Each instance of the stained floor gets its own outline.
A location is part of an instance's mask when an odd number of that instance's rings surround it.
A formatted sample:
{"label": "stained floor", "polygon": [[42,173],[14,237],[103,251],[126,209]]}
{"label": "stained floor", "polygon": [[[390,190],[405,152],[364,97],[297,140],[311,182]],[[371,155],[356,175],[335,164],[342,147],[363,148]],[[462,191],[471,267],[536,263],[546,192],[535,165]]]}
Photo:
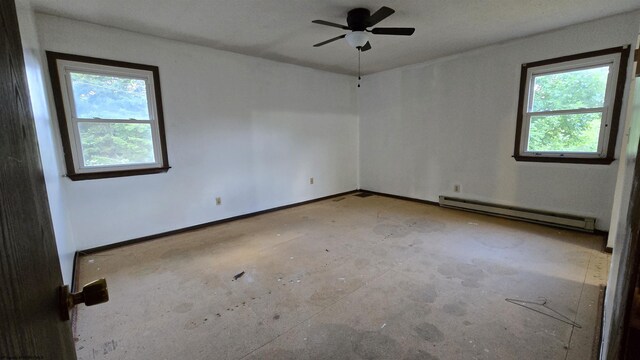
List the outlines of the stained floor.
{"label": "stained floor", "polygon": [[[80,283],[106,276],[111,299],[107,304],[91,307],[79,306],[75,330],[78,359],[480,359],[590,359],[597,334],[598,303],[607,275],[609,256],[601,251],[602,237],[378,196],[360,197],[349,195],[82,257],[79,268]],[[536,302],[544,305],[507,302],[507,298]]]}

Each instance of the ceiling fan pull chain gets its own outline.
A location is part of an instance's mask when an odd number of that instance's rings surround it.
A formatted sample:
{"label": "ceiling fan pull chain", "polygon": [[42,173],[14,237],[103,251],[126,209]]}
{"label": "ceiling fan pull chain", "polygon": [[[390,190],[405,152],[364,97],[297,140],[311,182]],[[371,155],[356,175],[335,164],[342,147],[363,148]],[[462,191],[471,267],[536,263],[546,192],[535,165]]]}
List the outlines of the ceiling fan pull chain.
{"label": "ceiling fan pull chain", "polygon": [[358,83],[357,87],[360,87],[361,73],[361,62],[360,57],[361,53],[361,49],[359,46],[358,51]]}

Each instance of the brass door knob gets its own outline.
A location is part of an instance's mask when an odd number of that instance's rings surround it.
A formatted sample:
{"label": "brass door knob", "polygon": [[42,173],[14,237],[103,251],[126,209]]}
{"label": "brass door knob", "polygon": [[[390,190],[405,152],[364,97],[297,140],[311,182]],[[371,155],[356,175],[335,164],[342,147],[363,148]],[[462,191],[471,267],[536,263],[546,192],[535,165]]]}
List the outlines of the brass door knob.
{"label": "brass door knob", "polygon": [[69,310],[76,306],[78,304],[83,303],[87,306],[90,306],[103,303],[109,300],[108,290],[107,286],[106,279],[102,278],[84,285],[82,291],[75,293],[70,293],[68,285],[60,286],[60,314],[63,321],[69,320]]}

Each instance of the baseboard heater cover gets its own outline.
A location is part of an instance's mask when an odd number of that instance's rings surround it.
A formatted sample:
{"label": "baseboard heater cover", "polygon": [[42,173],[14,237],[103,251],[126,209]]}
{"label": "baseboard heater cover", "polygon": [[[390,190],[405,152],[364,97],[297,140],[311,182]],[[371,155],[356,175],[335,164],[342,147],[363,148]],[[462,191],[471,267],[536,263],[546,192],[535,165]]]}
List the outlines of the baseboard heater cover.
{"label": "baseboard heater cover", "polygon": [[520,220],[530,222],[543,224],[578,230],[589,232],[595,232],[595,218],[563,214],[545,211],[528,209],[510,206],[501,205],[444,196],[439,196],[439,202],[440,206],[450,208],[460,209],[485,214]]}

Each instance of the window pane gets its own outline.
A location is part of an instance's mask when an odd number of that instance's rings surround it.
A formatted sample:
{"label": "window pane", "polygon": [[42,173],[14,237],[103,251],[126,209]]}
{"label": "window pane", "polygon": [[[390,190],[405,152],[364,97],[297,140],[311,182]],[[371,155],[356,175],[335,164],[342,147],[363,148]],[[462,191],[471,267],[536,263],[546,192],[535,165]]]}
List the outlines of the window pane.
{"label": "window pane", "polygon": [[118,165],[153,163],[155,162],[153,147],[153,142],[150,124],[80,122],[78,124],[82,149],[82,153],[84,160],[84,166],[95,166]]}
{"label": "window pane", "polygon": [[527,151],[534,152],[598,152],[598,143],[601,124],[602,113],[587,113],[585,114],[575,114],[544,116],[532,116],[531,118]]}
{"label": "window pane", "polygon": [[556,110],[564,110],[602,107],[604,104],[605,95],[609,70],[609,64],[601,67],[553,74],[535,76],[533,84],[533,103],[530,110],[534,112]]}
{"label": "window pane", "polygon": [[141,79],[70,72],[76,113],[77,118],[125,119],[150,120],[149,115],[145,80]]}

